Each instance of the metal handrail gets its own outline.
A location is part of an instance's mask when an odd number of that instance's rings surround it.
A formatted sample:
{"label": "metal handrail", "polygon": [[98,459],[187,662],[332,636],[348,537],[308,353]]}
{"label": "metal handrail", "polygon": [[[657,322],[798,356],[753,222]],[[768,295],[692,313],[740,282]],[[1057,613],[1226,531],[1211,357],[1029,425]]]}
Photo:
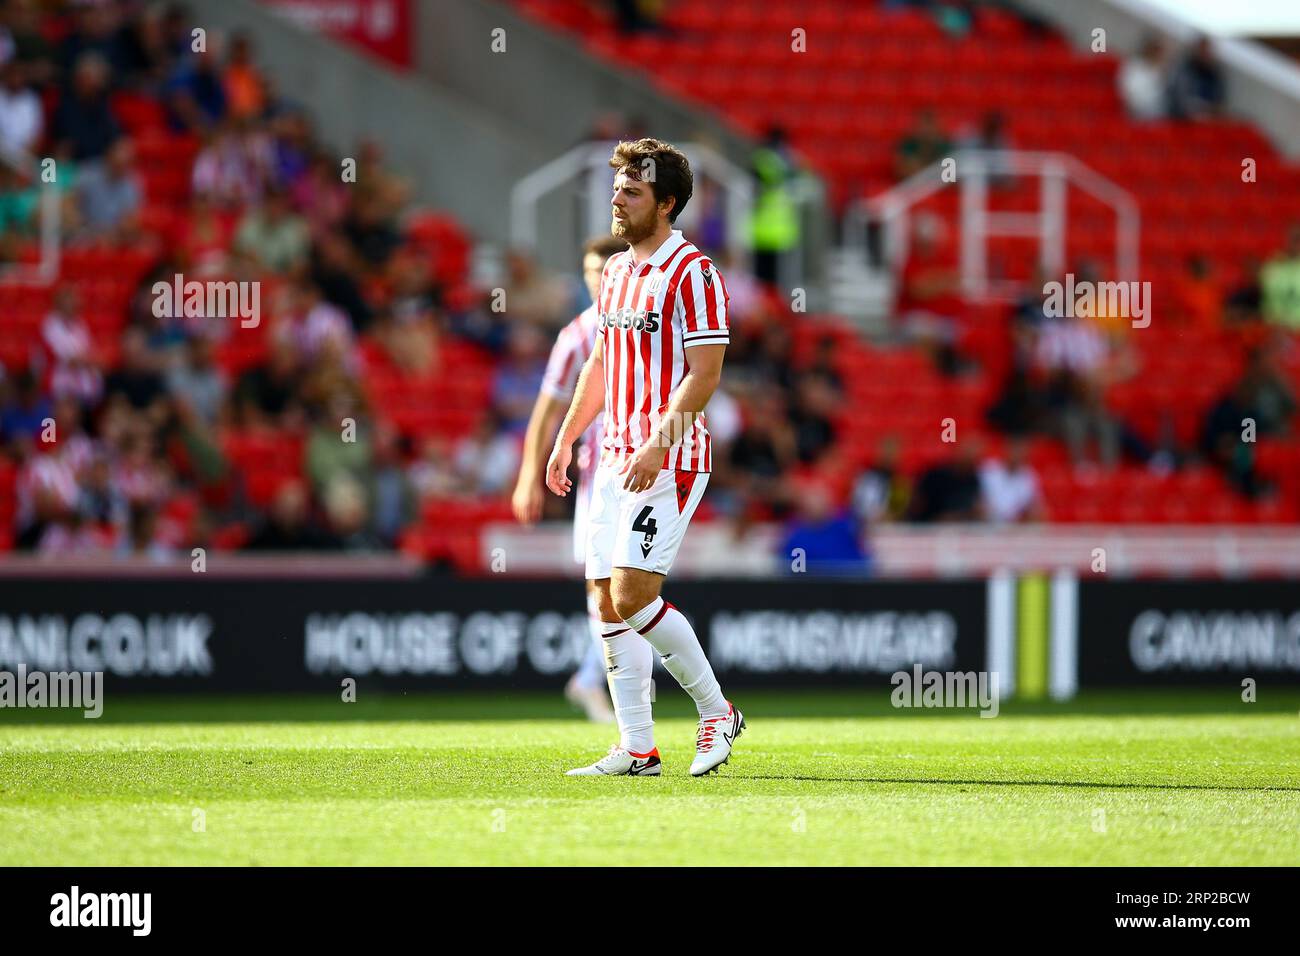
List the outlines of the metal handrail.
{"label": "metal handrail", "polygon": [[[963,149],[931,164],[880,195],[853,201],[845,215],[845,246],[866,258],[868,226],[875,220],[884,224],[885,258],[894,270],[900,267],[909,247],[910,208],[942,189],[956,185],[961,195],[961,271],[964,290],[976,299],[1006,299],[1015,293],[1003,283],[995,283],[987,276],[986,241],[990,235],[1038,236],[1041,262],[1052,275],[1062,272],[1064,265],[1064,243],[1068,228],[1067,185],[1073,185],[1116,211],[1116,278],[1135,279],[1139,268],[1140,212],[1132,194],[1065,152]],[[1040,209],[1035,213],[996,213],[987,208],[989,177],[1000,174],[1041,177]],[[956,159],[956,182],[946,182],[940,177],[946,159]]]}

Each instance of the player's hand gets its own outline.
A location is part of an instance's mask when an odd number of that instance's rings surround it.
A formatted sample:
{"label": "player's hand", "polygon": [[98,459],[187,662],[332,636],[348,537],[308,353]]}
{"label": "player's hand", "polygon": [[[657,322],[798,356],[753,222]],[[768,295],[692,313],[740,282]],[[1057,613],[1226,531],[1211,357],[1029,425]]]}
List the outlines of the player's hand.
{"label": "player's hand", "polygon": [[543,505],[543,491],[540,483],[536,481],[535,474],[527,480],[522,474],[514,490],[511,503],[514,516],[518,522],[526,526],[534,524],[540,517]]}
{"label": "player's hand", "polygon": [[572,449],[570,445],[564,445],[557,443],[553,450],[547,465],[546,476],[546,486],[556,495],[562,497],[566,496],[572,485],[572,481],[568,478],[567,473],[572,457]]}
{"label": "player's hand", "polygon": [[651,487],[657,479],[664,459],[664,450],[657,442],[653,441],[644,445],[626,459],[620,471],[624,478],[624,489],[636,493]]}

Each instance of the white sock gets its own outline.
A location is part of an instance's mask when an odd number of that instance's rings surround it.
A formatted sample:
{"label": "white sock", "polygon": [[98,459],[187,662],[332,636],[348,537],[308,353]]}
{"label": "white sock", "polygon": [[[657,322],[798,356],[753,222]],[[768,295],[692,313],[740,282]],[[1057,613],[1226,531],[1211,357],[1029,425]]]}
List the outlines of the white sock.
{"label": "white sock", "polygon": [[661,654],[663,664],[695,702],[701,717],[726,716],[729,706],[696,635],[687,619],[674,606],[660,598],[656,598],[651,604],[625,619],[626,623],[642,636]]}
{"label": "white sock", "polygon": [[653,648],[644,638],[622,622],[607,622],[602,624],[602,636],[607,667],[607,678],[620,735],[620,746],[637,755],[645,755],[654,749],[652,703]]}
{"label": "white sock", "polygon": [[604,656],[603,628],[604,624],[599,618],[599,605],[594,595],[588,594],[588,623],[591,642],[575,674],[575,681],[579,687],[589,690],[604,688],[607,681],[606,666]]}

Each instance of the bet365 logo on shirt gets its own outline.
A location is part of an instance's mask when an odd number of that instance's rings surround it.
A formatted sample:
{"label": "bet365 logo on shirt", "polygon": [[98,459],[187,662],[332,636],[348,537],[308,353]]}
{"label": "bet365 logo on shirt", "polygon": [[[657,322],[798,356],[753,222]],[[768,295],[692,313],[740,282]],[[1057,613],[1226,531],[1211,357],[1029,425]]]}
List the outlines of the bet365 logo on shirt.
{"label": "bet365 logo on shirt", "polygon": [[660,312],[648,312],[630,307],[625,307],[610,313],[600,313],[599,328],[602,332],[607,328],[625,330],[629,329],[651,333],[658,331],[660,327]]}

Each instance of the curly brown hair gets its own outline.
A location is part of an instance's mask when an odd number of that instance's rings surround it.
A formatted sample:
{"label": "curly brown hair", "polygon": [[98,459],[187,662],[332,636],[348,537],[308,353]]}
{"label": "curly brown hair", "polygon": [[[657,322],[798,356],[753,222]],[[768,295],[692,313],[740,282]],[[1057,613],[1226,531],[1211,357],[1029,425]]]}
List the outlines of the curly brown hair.
{"label": "curly brown hair", "polygon": [[634,141],[622,141],[617,144],[609,161],[609,166],[633,179],[650,183],[656,202],[661,203],[671,197],[676,201],[668,215],[669,223],[674,222],[686,206],[693,192],[693,176],[689,162],[684,154],[673,145],[649,137]]}

